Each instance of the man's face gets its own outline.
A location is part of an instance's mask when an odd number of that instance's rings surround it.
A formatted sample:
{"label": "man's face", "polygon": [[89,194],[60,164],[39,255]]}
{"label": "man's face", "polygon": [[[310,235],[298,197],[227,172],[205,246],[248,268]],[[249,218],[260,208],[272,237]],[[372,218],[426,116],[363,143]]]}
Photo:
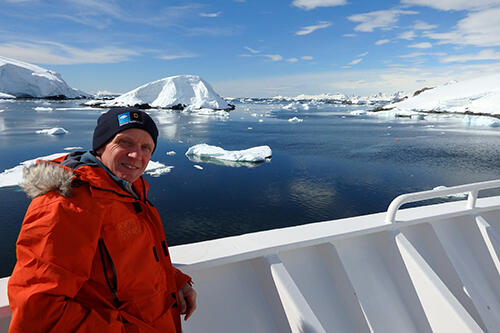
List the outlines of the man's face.
{"label": "man's face", "polygon": [[119,178],[123,179],[132,183],[142,175],[151,157],[154,147],[154,141],[148,132],[144,130],[135,128],[131,128],[118,133],[114,138],[97,151],[98,158],[102,161],[105,166],[110,169],[113,174]]}

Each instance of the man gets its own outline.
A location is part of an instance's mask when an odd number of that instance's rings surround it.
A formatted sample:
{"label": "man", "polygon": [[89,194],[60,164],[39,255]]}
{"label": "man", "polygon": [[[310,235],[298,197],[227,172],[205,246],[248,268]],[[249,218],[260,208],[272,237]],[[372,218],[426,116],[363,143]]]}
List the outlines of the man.
{"label": "man", "polygon": [[128,108],[118,108],[109,111],[99,117],[93,136],[92,151],[72,153],[50,162],[42,161],[24,171],[24,191],[33,199],[26,213],[17,243],[17,263],[8,284],[9,301],[12,309],[10,332],[181,332],[180,313],[186,321],[196,308],[196,293],[191,286],[191,278],[172,266],[160,218],[157,211],[147,199],[148,185],[142,175],[156,147],[158,130],[153,120],[145,112]]}

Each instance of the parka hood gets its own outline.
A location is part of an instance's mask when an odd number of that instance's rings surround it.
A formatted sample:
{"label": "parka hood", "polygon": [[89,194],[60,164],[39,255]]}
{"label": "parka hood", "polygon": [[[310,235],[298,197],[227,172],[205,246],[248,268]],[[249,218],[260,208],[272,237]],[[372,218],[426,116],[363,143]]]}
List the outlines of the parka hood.
{"label": "parka hood", "polygon": [[60,194],[66,197],[70,196],[73,181],[76,175],[74,170],[84,165],[93,165],[92,161],[84,157],[88,152],[77,151],[51,161],[38,160],[36,164],[26,168],[23,171],[24,182],[20,186],[31,200],[36,197],[47,193],[51,191],[56,191]]}

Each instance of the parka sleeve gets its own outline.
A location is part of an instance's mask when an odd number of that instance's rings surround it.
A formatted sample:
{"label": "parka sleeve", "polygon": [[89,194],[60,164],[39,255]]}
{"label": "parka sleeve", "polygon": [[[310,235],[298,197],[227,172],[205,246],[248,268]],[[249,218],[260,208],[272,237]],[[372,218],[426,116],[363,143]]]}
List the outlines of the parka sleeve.
{"label": "parka sleeve", "polygon": [[191,282],[192,282],[192,280],[190,276],[184,273],[178,269],[174,267],[175,273],[175,280],[177,288],[177,290],[180,290],[186,283]]}
{"label": "parka sleeve", "polygon": [[123,323],[118,320],[118,313],[105,317],[93,309],[86,308],[74,299],[83,284],[89,279],[96,252],[101,225],[100,211],[84,200],[75,200],[51,192],[41,197],[35,198],[28,209],[17,242],[17,262],[8,284],[8,293],[12,314],[10,332],[124,332]]}

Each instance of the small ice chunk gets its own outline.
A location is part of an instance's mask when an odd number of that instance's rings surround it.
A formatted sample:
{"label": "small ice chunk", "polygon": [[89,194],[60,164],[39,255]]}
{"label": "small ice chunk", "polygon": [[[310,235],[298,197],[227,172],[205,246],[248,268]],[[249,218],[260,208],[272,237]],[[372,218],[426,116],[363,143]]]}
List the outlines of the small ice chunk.
{"label": "small ice chunk", "polygon": [[38,134],[57,135],[64,135],[70,132],[64,129],[65,128],[58,127],[55,128],[38,130],[35,132]]}
{"label": "small ice chunk", "polygon": [[153,177],[158,177],[166,173],[170,173],[174,166],[163,166],[165,167],[161,167],[153,169],[149,171],[145,171],[145,173]]}
{"label": "small ice chunk", "polygon": [[176,152],[174,151],[170,151],[165,154],[171,156],[176,154]]}
{"label": "small ice chunk", "polygon": [[366,111],[362,110],[354,110],[349,113],[352,115],[365,115],[366,113]]}
{"label": "small ice chunk", "polygon": [[67,151],[74,150],[81,150],[85,148],[77,146],[76,146],[74,147],[67,147],[63,149]]}
{"label": "small ice chunk", "polygon": [[259,146],[243,150],[227,151],[220,147],[208,145],[203,143],[190,147],[185,154],[186,156],[193,155],[198,156],[202,158],[216,159],[233,161],[246,162],[259,162],[264,161],[272,156],[272,152],[270,146]]}
{"label": "small ice chunk", "polygon": [[288,122],[295,123],[303,122],[303,119],[297,117],[293,117],[293,118],[288,119]]}
{"label": "small ice chunk", "polygon": [[[454,198],[463,199],[468,197],[468,193],[466,192],[461,192],[463,193],[458,193],[445,196],[449,198]],[[448,189],[448,187],[444,186],[438,186],[432,189],[437,191],[440,190]]]}
{"label": "small ice chunk", "polygon": [[203,167],[199,165],[196,164],[192,166],[195,168],[201,170],[203,170]]}
{"label": "small ice chunk", "polygon": [[35,107],[34,110],[37,111],[53,111],[53,108],[49,107]]}

